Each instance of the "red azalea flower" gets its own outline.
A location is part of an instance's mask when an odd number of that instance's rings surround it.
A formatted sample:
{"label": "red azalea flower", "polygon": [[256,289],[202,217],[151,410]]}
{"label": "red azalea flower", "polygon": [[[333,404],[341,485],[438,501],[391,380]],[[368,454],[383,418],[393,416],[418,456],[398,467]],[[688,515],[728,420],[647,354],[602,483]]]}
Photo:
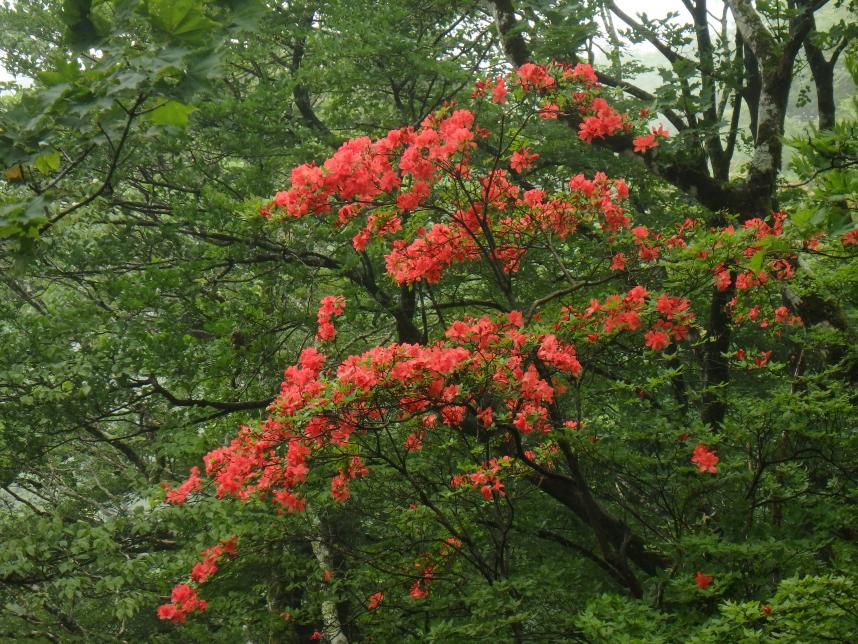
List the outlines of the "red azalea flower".
{"label": "red azalea flower", "polygon": [[697,570],[695,577],[695,582],[700,590],[706,590],[712,582],[713,577],[705,574]]}
{"label": "red azalea flower", "polygon": [[695,447],[691,461],[697,465],[699,472],[709,472],[713,474],[717,472],[716,464],[719,462],[719,458],[715,452],[708,449],[704,444],[700,443]]}
{"label": "red azalea flower", "polygon": [[373,610],[381,604],[384,599],[384,594],[381,592],[377,592],[370,596],[367,606],[368,610]]}

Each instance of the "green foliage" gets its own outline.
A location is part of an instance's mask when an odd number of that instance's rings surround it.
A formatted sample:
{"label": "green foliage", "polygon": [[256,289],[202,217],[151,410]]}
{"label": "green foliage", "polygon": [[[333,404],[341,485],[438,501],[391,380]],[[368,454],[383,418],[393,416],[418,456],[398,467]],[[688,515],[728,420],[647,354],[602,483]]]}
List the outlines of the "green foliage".
{"label": "green foliage", "polygon": [[[0,503],[0,639],[7,641],[306,641],[320,625],[324,604],[334,601],[351,641],[814,642],[855,638],[857,436],[855,383],[858,267],[847,246],[803,255],[789,293],[767,293],[759,303],[772,309],[790,298],[813,302],[817,317],[779,338],[749,325],[733,330],[729,383],[708,389],[699,366],[708,343],[705,306],[690,340],[673,354],[649,354],[621,344],[598,356],[573,397],[587,426],[567,435],[595,499],[646,538],[647,551],[671,558],[671,566],[642,578],[642,598],[635,598],[612,576],[586,523],[523,479],[497,504],[449,487],[450,476],[471,471],[488,457],[484,443],[461,436],[433,437],[406,479],[384,466],[352,485],[353,499],[341,506],[329,498],[335,463],[319,463],[309,492],[309,513],[278,515],[261,502],[223,502],[201,495],[179,509],[164,504],[164,486],[175,486],[206,451],[228,443],[240,424],[258,422],[277,390],[283,368],[313,341],[321,296],[344,293],[350,303],[330,351],[332,362],[397,337],[392,312],[409,293],[366,266],[383,266],[383,249],[371,243],[363,257],[350,249],[355,225],[340,230],[312,217],[272,225],[257,214],[298,164],[325,157],[343,140],[419,122],[448,101],[465,101],[475,80],[507,71],[493,26],[481,3],[331,0],[319,3],[69,0],[19,3],[0,9],[0,44],[8,70],[33,80],[31,88],[17,87],[0,103],[0,244]],[[816,232],[839,236],[855,228],[855,121],[841,111],[835,128],[794,138],[793,176],[781,191],[789,243]],[[629,156],[585,146],[562,122],[530,123],[527,143],[541,155],[528,181],[555,190],[574,174],[602,171],[628,180],[635,224],[663,227],[713,215],[689,194],[671,187]],[[522,32],[540,59],[586,58],[601,9],[584,3],[521,2]],[[489,311],[473,301],[501,301],[486,274],[453,271],[448,282],[416,290],[414,323],[432,339],[443,337],[444,322]],[[710,294],[711,275],[700,254],[735,251],[714,234],[677,253],[675,262],[586,288],[588,297],[602,298],[630,280],[661,292]],[[522,300],[535,301],[563,285],[554,256],[574,271],[607,266],[604,244],[584,230],[537,254],[517,275]],[[201,588],[210,608],[176,628],[154,614],[208,546],[236,534],[240,552]],[[650,100],[615,97],[621,107],[696,111],[709,105],[691,64],[667,64]],[[416,562],[451,536],[439,512],[473,538],[466,554],[439,565],[430,595],[417,602],[408,593]],[[680,161],[695,158],[701,139],[724,124],[703,120],[658,152]],[[685,48],[696,38],[692,26],[641,18],[672,47]],[[698,439],[719,450],[718,477],[696,473],[688,453]],[[699,406],[712,391],[729,409],[717,437],[700,420]],[[796,246],[765,242],[736,268],[756,271]],[[328,581],[312,545],[322,537],[331,545],[334,576]],[[774,351],[767,370],[733,357],[738,349]],[[716,55],[718,74],[737,74],[733,61]],[[614,56],[629,79],[644,65]],[[400,446],[411,429],[392,427],[388,439]],[[429,212],[407,221],[408,230],[433,223]],[[705,591],[693,583],[697,570],[714,578]],[[847,32],[845,24],[827,31],[832,42]],[[366,601],[379,591],[385,600],[371,611]]]}
{"label": "green foliage", "polygon": [[[0,119],[0,163],[5,168],[21,168],[21,178],[41,201],[34,205],[21,190],[4,191],[0,238],[18,241],[36,237],[52,224],[113,189],[118,165],[126,154],[162,133],[157,127],[186,127],[191,109],[184,103],[200,93],[217,73],[229,38],[252,27],[262,8],[253,2],[238,3],[236,11],[218,3],[182,2],[147,2],[66,0],[56,24],[67,28],[60,40],[80,53],[70,58],[63,46],[47,52],[34,76],[37,90],[23,93]],[[3,10],[5,14],[25,14],[30,8],[26,2]],[[102,175],[100,185],[82,181],[88,172]],[[28,215],[35,208],[42,214],[38,218]],[[98,56],[85,55],[86,50],[97,50]],[[148,114],[148,127],[139,118]]]}

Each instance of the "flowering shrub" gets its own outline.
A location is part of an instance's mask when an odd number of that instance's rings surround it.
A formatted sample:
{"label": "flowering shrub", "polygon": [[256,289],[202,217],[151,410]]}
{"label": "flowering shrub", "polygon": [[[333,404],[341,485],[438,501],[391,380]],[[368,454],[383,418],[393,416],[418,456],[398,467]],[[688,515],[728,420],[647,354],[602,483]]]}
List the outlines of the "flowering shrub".
{"label": "flowering shrub", "polygon": [[[629,563],[653,575],[668,559],[643,547],[641,539],[593,498],[582,461],[600,458],[600,442],[625,450],[593,421],[602,411],[585,401],[583,392],[596,377],[612,381],[617,393],[632,389],[642,405],[654,399],[643,386],[633,386],[623,372],[633,365],[667,370],[681,408],[690,404],[682,372],[670,370],[679,356],[701,356],[706,368],[732,361],[750,371],[777,368],[776,339],[802,328],[803,318],[776,300],[780,288],[794,279],[799,255],[819,244],[790,228],[786,213],[763,213],[738,225],[710,225],[692,216],[677,222],[639,222],[629,205],[630,184],[600,172],[563,177],[562,183],[539,175],[537,145],[524,137],[539,117],[577,120],[577,137],[586,143],[615,136],[634,137],[634,151],[645,156],[668,142],[668,132],[611,106],[589,65],[522,65],[514,75],[478,82],[468,109],[449,104],[425,118],[420,127],[393,130],[376,141],[363,136],[348,141],[324,162],[294,168],[290,188],[278,193],[262,213],[285,227],[297,219],[315,217],[381,276],[382,289],[399,289],[400,297],[464,292],[495,310],[490,314],[445,318],[437,305],[437,325],[420,341],[387,342],[338,358],[339,335],[332,321],[347,311],[344,295],[325,295],[317,314],[319,350],[309,346],[285,372],[280,391],[268,408],[270,416],[257,427],[243,426],[229,444],[205,455],[206,485],[195,467],[187,481],[167,493],[167,502],[177,504],[210,489],[216,497],[263,502],[282,514],[307,511],[309,494],[323,481],[334,504],[344,504],[379,471],[392,470],[417,488],[418,504],[430,508],[446,532],[437,555],[424,553],[406,576],[411,600],[424,599],[458,553],[482,570],[481,553],[419,486],[410,465],[457,442],[482,445],[482,458],[456,464],[442,497],[502,508],[525,483],[552,497],[592,529],[600,548],[593,556],[632,595],[641,596],[641,584]],[[720,457],[708,446],[721,421],[693,422],[680,415],[687,424],[679,440],[657,444],[655,457],[678,470],[720,475],[741,467],[741,447],[719,442]],[[749,354],[739,346],[713,351],[705,319],[724,314],[738,333],[759,334],[774,348]],[[176,622],[206,607],[190,586],[181,583],[158,616]],[[200,585],[216,572],[226,544],[207,550],[190,575]],[[684,578],[705,591],[713,580],[688,561]],[[713,395],[708,373],[701,376],[698,404],[707,409]],[[365,603],[369,611],[382,610],[391,592],[375,591]],[[711,311],[712,298],[724,297],[723,305]],[[575,249],[586,241],[590,253]]]}

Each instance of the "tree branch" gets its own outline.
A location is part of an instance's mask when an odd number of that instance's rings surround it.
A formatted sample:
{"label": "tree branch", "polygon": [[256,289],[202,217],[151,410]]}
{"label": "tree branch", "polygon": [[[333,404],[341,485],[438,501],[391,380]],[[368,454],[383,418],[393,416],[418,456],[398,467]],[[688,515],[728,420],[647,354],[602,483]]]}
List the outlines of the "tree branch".
{"label": "tree branch", "polygon": [[128,117],[120,138],[116,145],[104,180],[99,188],[83,200],[59,212],[40,228],[39,233],[42,234],[68,215],[92,202],[111,188],[111,182],[119,163],[120,157],[129,135],[132,123],[138,115],[137,110],[145,101],[147,97],[145,94],[140,94],[131,109],[127,111]]}
{"label": "tree branch", "polygon": [[180,407],[209,407],[215,409],[226,411],[242,411],[262,409],[266,408],[271,403],[271,399],[251,401],[238,401],[234,402],[214,401],[205,399],[179,398],[173,394],[159,383],[156,377],[150,376],[148,379],[138,382],[138,386],[150,385],[153,390],[168,400],[172,405]]}

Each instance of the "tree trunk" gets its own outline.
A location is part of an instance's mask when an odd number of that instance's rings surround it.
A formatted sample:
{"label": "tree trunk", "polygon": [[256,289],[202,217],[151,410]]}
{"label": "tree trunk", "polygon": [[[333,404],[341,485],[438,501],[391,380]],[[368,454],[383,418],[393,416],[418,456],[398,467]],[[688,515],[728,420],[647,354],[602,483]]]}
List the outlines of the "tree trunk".
{"label": "tree trunk", "polygon": [[[326,597],[322,602],[321,609],[324,633],[327,641],[333,644],[350,644],[346,636],[340,621],[336,601],[332,598]],[[317,515],[308,509],[308,513],[316,535],[311,542],[312,550],[322,572],[333,571],[335,567],[334,558],[327,544],[321,521]]]}
{"label": "tree trunk", "polygon": [[804,43],[804,49],[813,78],[817,96],[818,126],[820,130],[833,129],[835,122],[836,108],[834,96],[834,69],[837,58],[827,61],[821,49],[812,43],[812,34]]}

